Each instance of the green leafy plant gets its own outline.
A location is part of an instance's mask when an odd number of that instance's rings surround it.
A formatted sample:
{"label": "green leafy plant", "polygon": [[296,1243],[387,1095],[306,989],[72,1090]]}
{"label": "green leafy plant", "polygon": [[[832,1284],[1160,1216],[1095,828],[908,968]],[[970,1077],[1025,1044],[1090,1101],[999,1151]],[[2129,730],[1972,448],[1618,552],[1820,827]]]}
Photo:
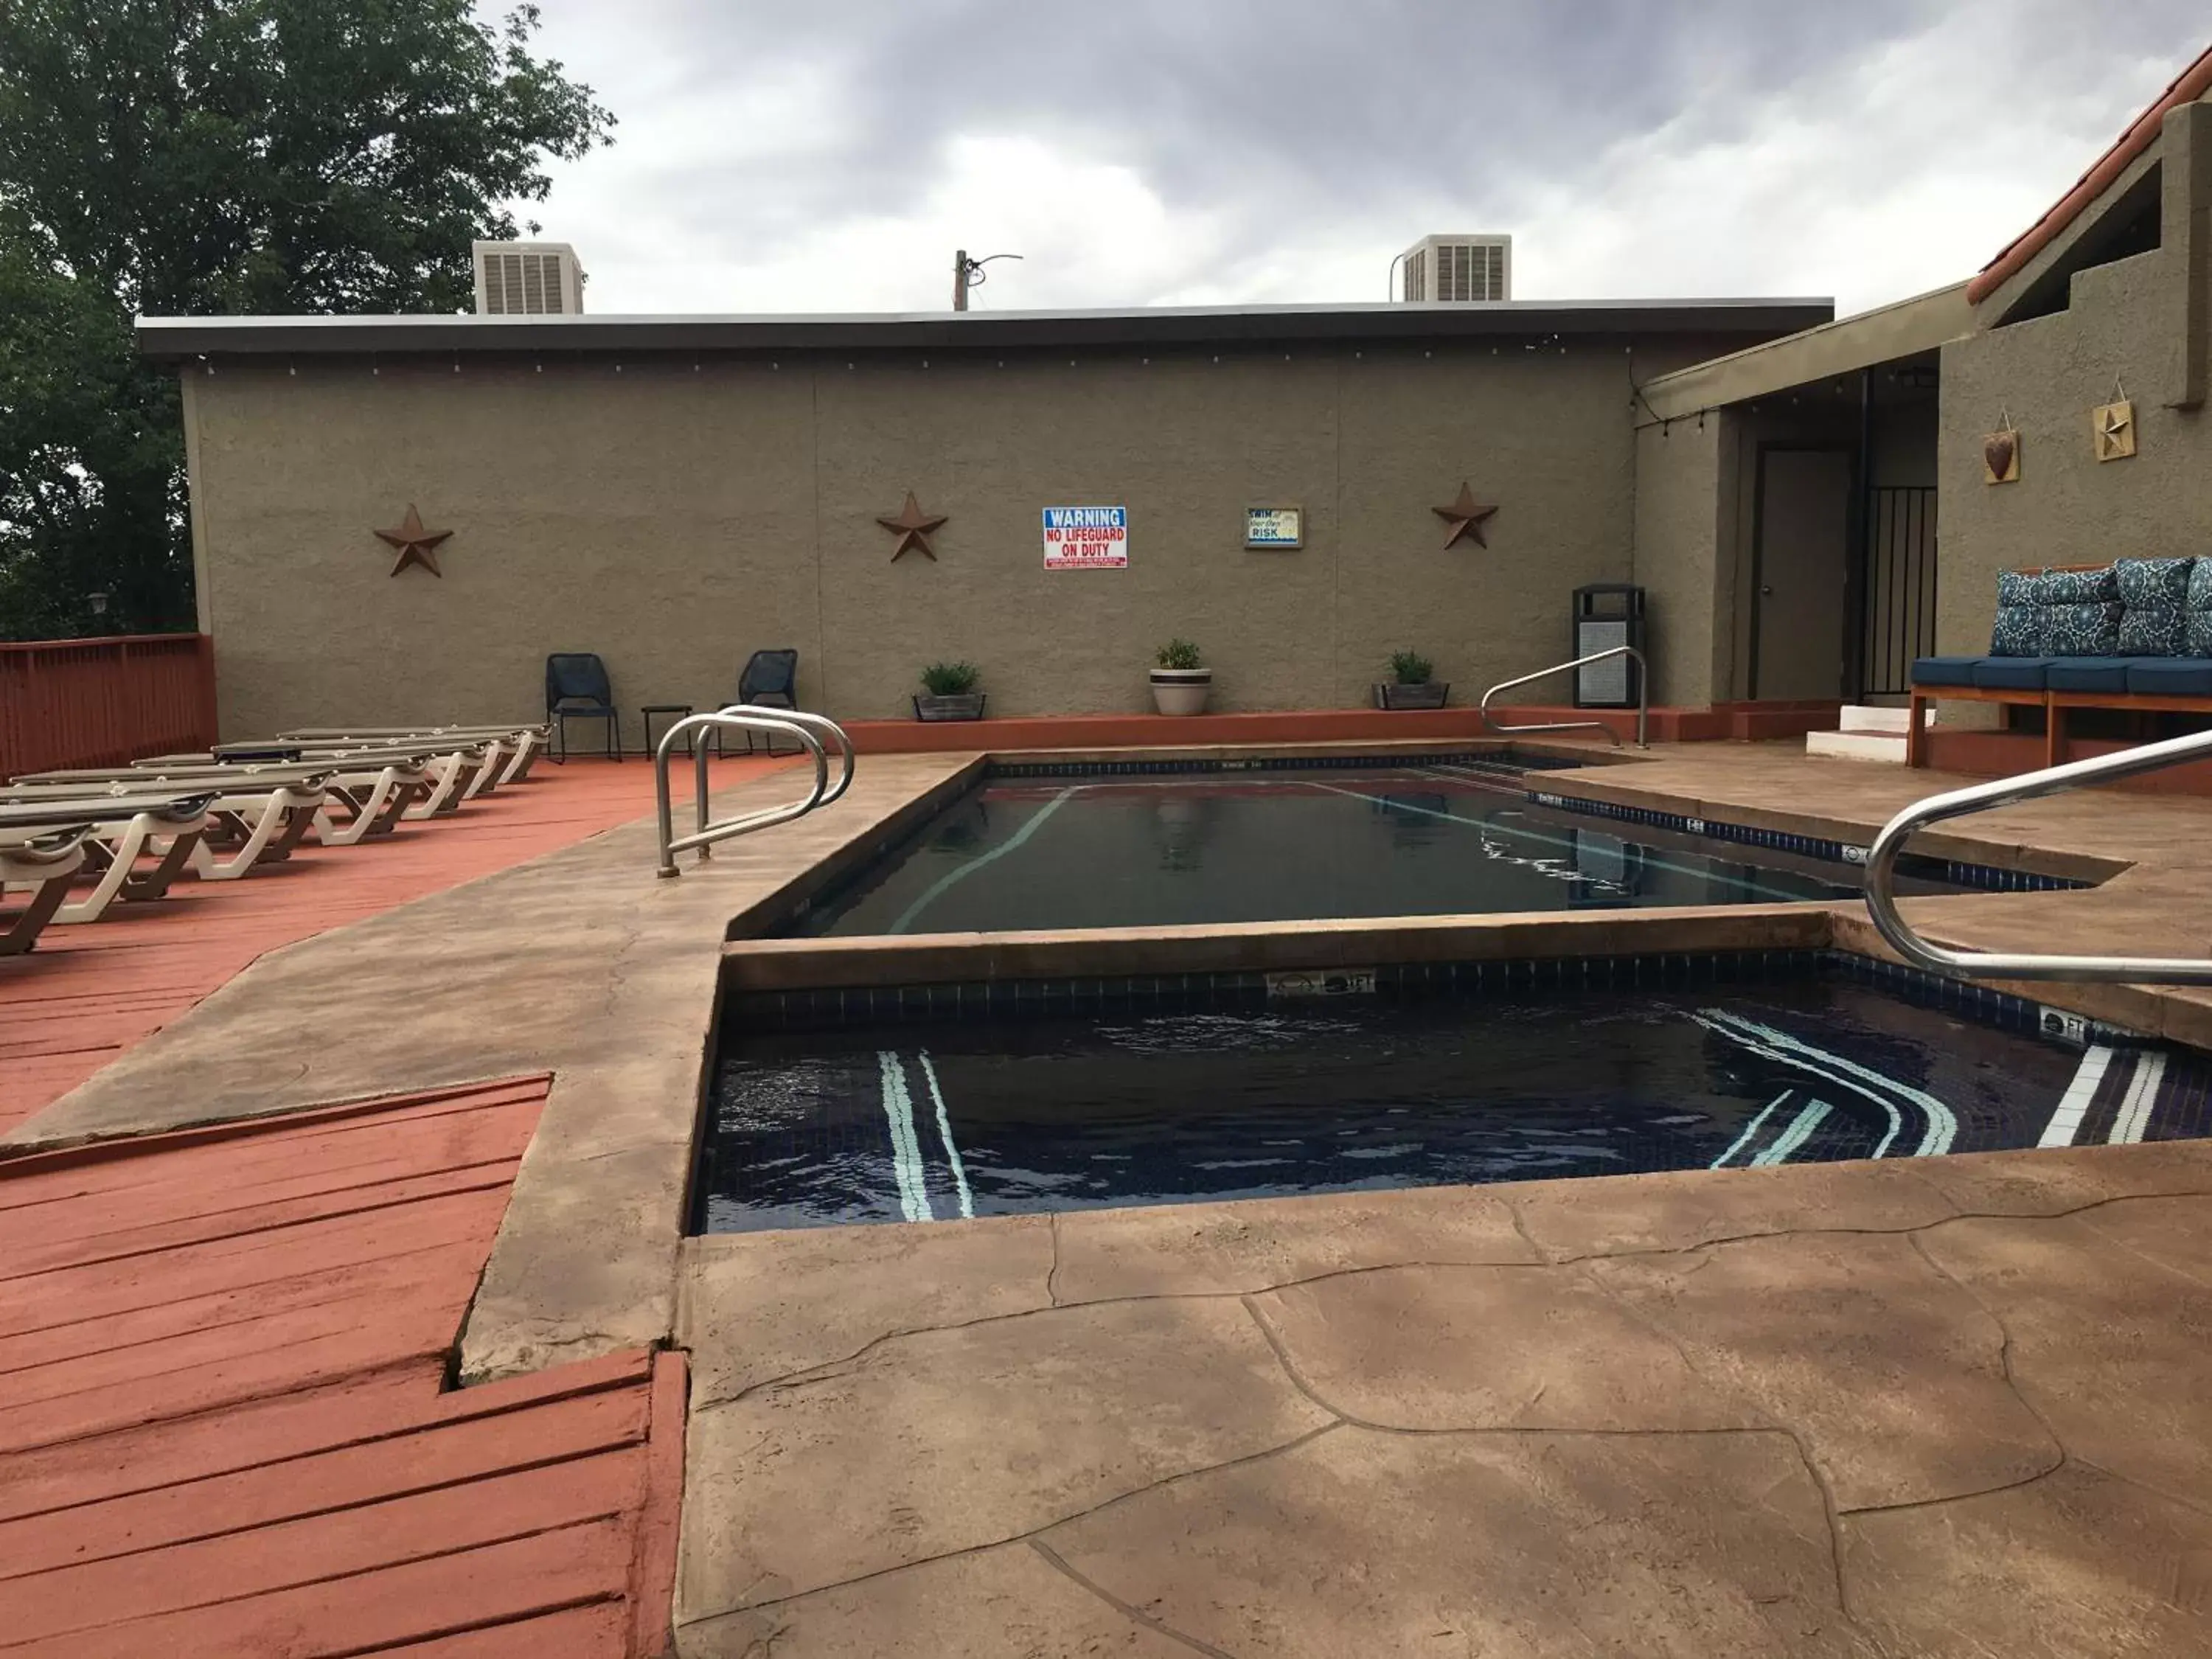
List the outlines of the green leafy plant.
{"label": "green leafy plant", "polygon": [[1413,651],[1400,650],[1392,654],[1390,664],[1395,683],[1403,685],[1419,685],[1428,684],[1433,677],[1434,668],[1431,660]]}
{"label": "green leafy plant", "polygon": [[36,0],[0,5],[0,639],[191,629],[194,614],[178,373],[137,355],[133,316],[465,312],[472,293],[471,238],[506,239],[538,228],[515,215],[548,197],[550,161],[572,161],[609,139],[614,122],[586,87],[533,51],[538,8],[518,3],[502,16],[461,0]]}
{"label": "green leafy plant", "polygon": [[1182,671],[1198,670],[1203,665],[1199,647],[1193,642],[1178,638],[1170,641],[1158,649],[1156,654],[1158,665],[1165,669]]}
{"label": "green leafy plant", "polygon": [[921,673],[921,683],[930,695],[939,696],[959,696],[971,691],[980,679],[980,670],[969,662],[935,662],[925,667]]}

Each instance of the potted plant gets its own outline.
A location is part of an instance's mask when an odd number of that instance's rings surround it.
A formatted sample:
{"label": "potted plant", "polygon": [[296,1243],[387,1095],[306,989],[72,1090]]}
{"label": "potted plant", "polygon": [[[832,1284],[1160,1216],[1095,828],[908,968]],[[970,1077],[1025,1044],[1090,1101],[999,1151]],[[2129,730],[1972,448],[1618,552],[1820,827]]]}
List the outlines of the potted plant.
{"label": "potted plant", "polygon": [[1204,713],[1210,690],[1211,670],[1201,665],[1200,649],[1190,641],[1175,638],[1157,651],[1157,664],[1149,676],[1158,712],[1164,715],[1194,715]]}
{"label": "potted plant", "polygon": [[1376,708],[1387,709],[1431,709],[1443,708],[1448,700],[1449,683],[1433,680],[1433,663],[1416,652],[1400,649],[1390,659],[1393,681],[1376,684],[1372,687]]}
{"label": "potted plant", "polygon": [[974,665],[963,661],[935,663],[924,667],[920,677],[926,691],[912,699],[916,719],[925,721],[974,720],[983,717],[987,695],[974,690],[981,672]]}

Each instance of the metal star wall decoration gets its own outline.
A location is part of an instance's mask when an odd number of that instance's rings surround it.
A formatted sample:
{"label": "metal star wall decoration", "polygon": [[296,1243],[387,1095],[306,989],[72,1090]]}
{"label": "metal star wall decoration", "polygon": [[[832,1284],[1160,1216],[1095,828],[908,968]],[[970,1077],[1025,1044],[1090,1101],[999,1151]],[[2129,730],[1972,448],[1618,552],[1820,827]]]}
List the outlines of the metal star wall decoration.
{"label": "metal star wall decoration", "polygon": [[915,492],[908,491],[902,511],[897,516],[878,516],[878,524],[897,533],[897,541],[891,558],[894,562],[908,550],[917,549],[934,562],[937,558],[928,537],[948,520],[945,515],[927,515],[921,510]]}
{"label": "metal star wall decoration", "polygon": [[398,556],[390,574],[395,577],[411,564],[420,564],[434,576],[442,577],[435,550],[454,532],[448,531],[431,532],[425,529],[416,506],[410,502],[400,526],[391,530],[376,529],[373,533],[398,551]]}
{"label": "metal star wall decoration", "polygon": [[1454,504],[1432,507],[1432,511],[1449,526],[1444,546],[1448,550],[1463,538],[1471,538],[1479,546],[1488,547],[1484,525],[1498,509],[1498,505],[1477,503],[1468,483],[1463,481]]}

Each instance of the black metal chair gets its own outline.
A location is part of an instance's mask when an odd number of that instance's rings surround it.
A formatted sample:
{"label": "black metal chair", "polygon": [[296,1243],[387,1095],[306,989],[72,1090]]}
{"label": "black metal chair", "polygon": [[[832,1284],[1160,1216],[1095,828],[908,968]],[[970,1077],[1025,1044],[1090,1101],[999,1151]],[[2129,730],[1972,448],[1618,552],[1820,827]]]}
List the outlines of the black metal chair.
{"label": "black metal chair", "polygon": [[[741,671],[737,702],[740,703],[796,709],[795,693],[796,669],[799,653],[796,649],[781,648],[754,651]],[[749,729],[746,732],[746,753],[755,752],[755,733]],[[717,748],[720,754],[722,729],[717,728]],[[774,754],[773,738],[765,740],[768,751]]]}
{"label": "black metal chair", "polygon": [[546,659],[546,714],[548,723],[555,727],[554,760],[564,763],[567,757],[566,721],[572,717],[605,721],[607,757],[620,761],[619,716],[613,702],[610,678],[602,659],[595,653],[552,653]]}

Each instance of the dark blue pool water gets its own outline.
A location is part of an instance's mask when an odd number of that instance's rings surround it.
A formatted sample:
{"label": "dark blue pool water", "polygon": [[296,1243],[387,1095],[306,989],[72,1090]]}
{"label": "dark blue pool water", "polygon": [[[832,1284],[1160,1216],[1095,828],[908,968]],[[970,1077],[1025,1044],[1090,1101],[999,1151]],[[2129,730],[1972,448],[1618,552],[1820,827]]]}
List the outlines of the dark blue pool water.
{"label": "dark blue pool water", "polygon": [[[1655,829],[1632,828],[1533,803],[1521,778],[1465,766],[1418,769],[1006,780],[988,782],[952,805],[882,864],[793,924],[792,932],[813,936],[1203,924],[1320,918],[1820,901],[1856,895],[1862,887],[1853,866]],[[1905,891],[1954,890],[1906,877]]]}
{"label": "dark blue pool water", "polygon": [[1948,1152],[2212,1133],[2203,1062],[2189,1054],[2097,1045],[2087,1051],[1906,1002],[1850,981],[1811,976],[1789,983],[1403,1002],[1360,997],[1255,1009],[1027,1019],[736,1036],[720,1061],[702,1173],[701,1227],[710,1231],[935,1218],[1331,1191]]}

